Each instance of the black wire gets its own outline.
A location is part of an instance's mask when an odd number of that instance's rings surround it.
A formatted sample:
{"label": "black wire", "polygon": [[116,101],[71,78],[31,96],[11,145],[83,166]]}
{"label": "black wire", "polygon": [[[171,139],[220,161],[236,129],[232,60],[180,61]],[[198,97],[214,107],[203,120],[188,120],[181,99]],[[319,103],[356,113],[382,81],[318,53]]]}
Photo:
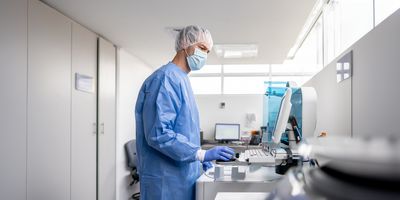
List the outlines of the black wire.
{"label": "black wire", "polygon": [[140,192],[136,192],[138,193],[134,193],[131,197],[133,200],[140,200]]}

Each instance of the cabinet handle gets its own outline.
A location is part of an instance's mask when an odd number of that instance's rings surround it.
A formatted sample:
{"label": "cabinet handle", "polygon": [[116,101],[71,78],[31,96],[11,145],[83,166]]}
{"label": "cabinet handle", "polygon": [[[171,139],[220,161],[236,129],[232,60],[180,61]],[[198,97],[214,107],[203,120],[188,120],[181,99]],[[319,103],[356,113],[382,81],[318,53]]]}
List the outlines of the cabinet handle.
{"label": "cabinet handle", "polygon": [[93,123],[92,125],[93,129],[92,133],[95,134],[97,133],[96,127],[97,129],[97,123]]}
{"label": "cabinet handle", "polygon": [[104,123],[101,123],[101,134],[104,134]]}

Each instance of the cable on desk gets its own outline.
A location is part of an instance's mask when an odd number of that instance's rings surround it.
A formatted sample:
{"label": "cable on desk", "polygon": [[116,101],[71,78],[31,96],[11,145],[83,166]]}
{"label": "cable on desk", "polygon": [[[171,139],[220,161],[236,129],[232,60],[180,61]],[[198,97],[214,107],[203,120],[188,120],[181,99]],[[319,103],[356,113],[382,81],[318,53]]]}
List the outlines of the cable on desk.
{"label": "cable on desk", "polygon": [[207,177],[213,179],[214,182],[215,180],[215,178],[208,175],[207,172],[202,173]]}

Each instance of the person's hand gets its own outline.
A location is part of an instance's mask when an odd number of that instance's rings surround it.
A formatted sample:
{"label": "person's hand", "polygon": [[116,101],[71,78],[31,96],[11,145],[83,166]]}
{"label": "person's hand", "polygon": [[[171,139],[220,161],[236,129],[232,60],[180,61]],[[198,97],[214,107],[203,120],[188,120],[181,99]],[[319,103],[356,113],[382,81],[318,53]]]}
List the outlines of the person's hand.
{"label": "person's hand", "polygon": [[230,160],[235,153],[234,150],[228,147],[224,146],[218,146],[211,148],[212,149],[206,151],[204,158],[204,162],[215,160],[221,160],[226,161]]}
{"label": "person's hand", "polygon": [[203,162],[202,165],[204,173],[205,172],[209,169],[213,167],[213,166],[212,162],[208,161],[207,162]]}

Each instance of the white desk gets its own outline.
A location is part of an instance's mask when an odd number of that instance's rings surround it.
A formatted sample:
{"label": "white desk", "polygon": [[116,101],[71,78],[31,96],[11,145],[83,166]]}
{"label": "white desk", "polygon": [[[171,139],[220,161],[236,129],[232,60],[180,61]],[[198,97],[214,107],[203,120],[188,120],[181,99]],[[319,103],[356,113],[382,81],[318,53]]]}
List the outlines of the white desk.
{"label": "white desk", "polygon": [[244,200],[242,199],[249,200],[266,200],[268,197],[270,193],[254,192],[219,192],[216,196],[215,200]]}
{"label": "white desk", "polygon": [[264,167],[252,165],[248,166],[240,166],[245,167],[246,173],[246,178],[243,180],[231,180],[231,166],[225,166],[224,171],[224,177],[218,180],[214,180],[213,175],[213,169],[209,170],[207,173],[200,176],[196,183],[196,200],[207,200],[214,199],[219,192],[262,192],[260,193],[272,192],[276,185],[277,181],[283,177],[275,173],[275,167]]}

